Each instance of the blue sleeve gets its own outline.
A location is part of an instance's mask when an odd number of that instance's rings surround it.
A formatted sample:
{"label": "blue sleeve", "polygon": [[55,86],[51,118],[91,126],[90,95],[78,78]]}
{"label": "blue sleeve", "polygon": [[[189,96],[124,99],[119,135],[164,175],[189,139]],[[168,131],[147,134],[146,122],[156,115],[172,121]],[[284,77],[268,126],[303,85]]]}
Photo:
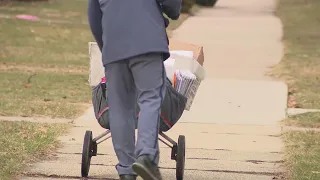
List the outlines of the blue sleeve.
{"label": "blue sleeve", "polygon": [[103,45],[102,36],[102,26],[101,22],[102,18],[102,12],[100,8],[100,5],[98,0],[89,0],[88,3],[88,19],[90,28],[93,35],[100,49],[101,52],[102,50]]}
{"label": "blue sleeve", "polygon": [[158,2],[161,6],[162,10],[169,18],[173,20],[177,20],[179,18],[181,10],[182,2],[182,0],[158,0]]}

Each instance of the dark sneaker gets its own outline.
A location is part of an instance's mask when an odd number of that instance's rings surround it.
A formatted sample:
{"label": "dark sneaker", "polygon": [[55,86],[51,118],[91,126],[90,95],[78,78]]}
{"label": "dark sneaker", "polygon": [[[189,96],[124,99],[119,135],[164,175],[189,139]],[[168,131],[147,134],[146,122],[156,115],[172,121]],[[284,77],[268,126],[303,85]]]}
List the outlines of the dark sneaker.
{"label": "dark sneaker", "polygon": [[137,177],[133,175],[120,175],[120,180],[136,180]]}
{"label": "dark sneaker", "polygon": [[144,155],[145,156],[140,156],[137,160],[132,166],[132,168],[142,179],[147,180],[162,180],[161,174],[159,170],[159,169],[156,164],[152,162],[148,156]]}

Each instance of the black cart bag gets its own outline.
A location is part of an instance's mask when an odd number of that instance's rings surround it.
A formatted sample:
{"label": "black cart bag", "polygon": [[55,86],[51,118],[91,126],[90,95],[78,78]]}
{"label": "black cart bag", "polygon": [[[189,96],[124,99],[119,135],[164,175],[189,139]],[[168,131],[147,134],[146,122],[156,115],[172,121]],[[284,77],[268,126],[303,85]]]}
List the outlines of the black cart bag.
{"label": "black cart bag", "polygon": [[[187,102],[187,98],[179,93],[173,88],[171,83],[169,79],[166,79],[166,92],[165,97],[163,103],[161,107],[160,124],[160,132],[165,132],[172,128],[178,121],[181,117],[184,111]],[[100,83],[92,89],[92,100],[95,116],[100,126],[106,129],[110,129],[109,120],[109,109],[107,97],[107,87],[105,83]],[[137,108],[137,117],[139,113],[139,108]],[[136,126],[137,124],[137,118],[136,119]]]}

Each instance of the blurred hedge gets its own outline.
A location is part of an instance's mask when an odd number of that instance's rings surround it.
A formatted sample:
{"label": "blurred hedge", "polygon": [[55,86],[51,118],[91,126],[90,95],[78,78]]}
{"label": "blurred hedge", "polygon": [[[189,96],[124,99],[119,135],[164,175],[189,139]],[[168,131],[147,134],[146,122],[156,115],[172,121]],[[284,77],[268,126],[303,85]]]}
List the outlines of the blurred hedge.
{"label": "blurred hedge", "polygon": [[192,8],[196,3],[196,0],[182,0],[182,7],[181,12],[184,13],[190,13]]}

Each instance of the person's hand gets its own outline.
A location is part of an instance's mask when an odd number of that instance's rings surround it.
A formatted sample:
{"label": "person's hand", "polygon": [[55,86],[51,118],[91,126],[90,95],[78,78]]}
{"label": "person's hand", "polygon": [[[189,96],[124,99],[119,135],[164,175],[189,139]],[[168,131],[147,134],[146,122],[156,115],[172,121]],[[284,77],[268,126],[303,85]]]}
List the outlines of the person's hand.
{"label": "person's hand", "polygon": [[179,18],[181,10],[182,4],[182,0],[156,0],[161,7],[162,11],[171,19],[173,20],[177,20]]}

